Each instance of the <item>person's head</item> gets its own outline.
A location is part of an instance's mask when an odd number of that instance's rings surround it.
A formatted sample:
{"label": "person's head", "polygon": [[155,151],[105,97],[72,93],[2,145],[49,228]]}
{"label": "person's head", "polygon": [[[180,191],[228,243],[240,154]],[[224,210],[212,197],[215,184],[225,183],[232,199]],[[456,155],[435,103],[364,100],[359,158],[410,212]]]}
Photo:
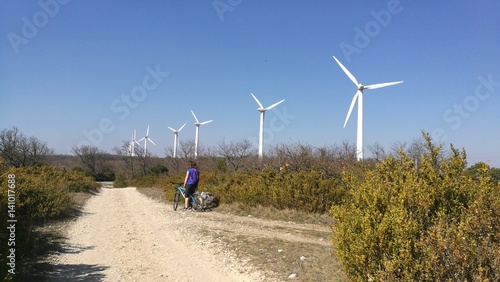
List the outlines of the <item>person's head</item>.
{"label": "person's head", "polygon": [[189,166],[190,168],[194,168],[198,165],[193,161],[191,161]]}

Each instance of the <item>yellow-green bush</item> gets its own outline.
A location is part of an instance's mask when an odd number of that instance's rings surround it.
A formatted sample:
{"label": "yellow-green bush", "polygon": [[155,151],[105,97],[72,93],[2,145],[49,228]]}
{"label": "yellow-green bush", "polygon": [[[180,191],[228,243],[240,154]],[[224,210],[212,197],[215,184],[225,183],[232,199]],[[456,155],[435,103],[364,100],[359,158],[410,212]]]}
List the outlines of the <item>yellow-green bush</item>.
{"label": "yellow-green bush", "polygon": [[200,189],[207,189],[218,197],[221,203],[227,203],[238,202],[245,205],[254,206],[258,205],[275,207],[279,209],[294,209],[302,211],[322,213],[327,211],[333,203],[341,201],[345,194],[345,189],[340,184],[339,179],[332,177],[328,178],[313,170],[308,170],[296,172],[278,171],[270,168],[266,168],[259,172],[208,173],[204,176],[205,182],[200,184]]}
{"label": "yellow-green bush", "polygon": [[[16,219],[15,225],[16,229],[15,233],[16,265],[22,265],[23,258],[33,253],[33,244],[35,239],[32,233],[33,227],[51,219],[65,217],[73,214],[73,200],[69,192],[77,192],[93,190],[99,187],[91,178],[86,176],[82,173],[74,171],[68,172],[54,167],[46,166],[37,167],[3,168],[0,163],[0,206],[3,210],[0,214],[0,220],[6,225],[8,219]],[[11,190],[10,195],[15,195],[15,206],[10,205],[14,211],[15,218],[7,218],[9,188]],[[0,264],[6,266],[5,260],[8,246],[3,239],[0,248]],[[7,229],[3,227],[0,231],[0,238],[6,238]],[[0,273],[0,277],[6,276],[6,268],[2,267]],[[15,180],[15,183],[9,183],[9,180]],[[10,188],[8,184],[14,184]]]}
{"label": "yellow-green bush", "polygon": [[153,187],[157,186],[160,176],[150,173],[148,174],[142,175],[131,181],[132,185],[132,186],[140,188],[143,187]]}
{"label": "yellow-green bush", "polygon": [[124,175],[122,174],[118,174],[113,182],[113,187],[116,188],[121,188],[128,187],[128,184],[126,179]]}
{"label": "yellow-green bush", "polygon": [[487,176],[488,166],[481,167],[478,177],[472,177],[465,173],[466,163],[465,152],[460,152],[452,147],[452,156],[441,161],[438,157],[439,148],[435,147],[427,135],[429,153],[423,157],[418,166],[402,152],[399,156],[385,159],[373,170],[366,171],[362,176],[346,171],[343,176],[343,181],[349,189],[349,196],[346,201],[332,207],[331,212],[333,219],[333,242],[337,252],[348,274],[353,281],[498,281],[500,277],[500,188]]}

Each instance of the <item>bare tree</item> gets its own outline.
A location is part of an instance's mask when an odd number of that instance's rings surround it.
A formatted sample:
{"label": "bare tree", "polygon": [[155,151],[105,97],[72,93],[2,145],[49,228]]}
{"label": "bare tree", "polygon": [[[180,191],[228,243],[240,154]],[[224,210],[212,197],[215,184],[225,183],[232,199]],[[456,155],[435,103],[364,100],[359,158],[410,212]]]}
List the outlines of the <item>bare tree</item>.
{"label": "bare tree", "polygon": [[98,181],[107,180],[114,177],[114,175],[109,167],[106,163],[108,153],[105,152],[94,146],[84,145],[79,147],[73,146],[72,151],[79,159],[83,169],[88,174]]}
{"label": "bare tree", "polygon": [[328,147],[320,147],[316,149],[315,154],[315,158],[317,159],[318,165],[317,163],[318,168],[322,171],[324,175],[329,176],[335,175],[340,173],[341,169],[338,165],[335,158],[338,154],[339,148],[335,146]]}
{"label": "bare tree", "polygon": [[343,141],[341,146],[339,147],[337,152],[338,154],[338,159],[343,163],[351,163],[355,162],[357,158],[356,147],[355,145],[350,143],[347,141]]}
{"label": "bare tree", "polygon": [[48,156],[55,154],[52,149],[48,148],[47,144],[34,137],[26,137],[21,133],[17,127],[13,127],[13,129],[8,130],[4,129],[0,134],[0,155],[8,164],[16,167],[25,166],[38,166],[44,164]]}
{"label": "bare tree", "polygon": [[180,153],[180,157],[186,161],[186,162],[192,159],[194,159],[194,152],[195,144],[193,140],[187,140],[185,141],[180,141],[180,149],[181,149]]}
{"label": "bare tree", "polygon": [[398,142],[393,143],[391,147],[391,151],[392,151],[391,155],[399,155],[399,154],[402,150],[403,152],[406,151],[407,146],[407,142],[402,142],[398,141]]}
{"label": "bare tree", "polygon": [[255,153],[255,150],[252,149],[252,145],[250,141],[246,139],[242,140],[244,141],[226,143],[224,139],[219,145],[218,143],[219,153],[231,166],[234,171],[236,171],[248,169],[248,157]]}
{"label": "bare tree", "polygon": [[383,147],[379,142],[376,142],[372,145],[368,146],[368,148],[373,156],[376,162],[379,162],[386,157],[385,151]]}
{"label": "bare tree", "polygon": [[135,177],[138,172],[139,166],[137,161],[137,157],[135,156],[136,152],[140,155],[144,154],[143,153],[141,147],[134,148],[134,155],[132,155],[132,154],[129,141],[123,141],[123,143],[121,147],[114,147],[113,150],[121,159],[125,164],[125,170],[127,178],[131,179]]}
{"label": "bare tree", "polygon": [[302,169],[309,169],[313,168],[315,164],[314,157],[314,149],[312,146],[299,143],[293,144],[281,144],[275,147],[274,150],[279,162],[280,168],[284,166],[288,169],[294,171],[298,171]]}
{"label": "bare tree", "polygon": [[407,153],[408,157],[415,161],[417,165],[419,164],[421,159],[423,156],[427,151],[425,140],[421,138],[416,138],[411,142],[407,150]]}

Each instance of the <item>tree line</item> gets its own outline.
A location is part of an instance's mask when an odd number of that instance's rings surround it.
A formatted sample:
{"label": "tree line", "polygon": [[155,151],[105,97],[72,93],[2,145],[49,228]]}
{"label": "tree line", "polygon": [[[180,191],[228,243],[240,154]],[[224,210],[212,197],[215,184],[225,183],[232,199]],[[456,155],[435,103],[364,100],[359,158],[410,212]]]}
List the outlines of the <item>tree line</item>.
{"label": "tree line", "polygon": [[[269,148],[262,161],[257,158],[257,150],[248,139],[240,141],[228,141],[224,139],[213,147],[200,146],[198,159],[202,168],[208,171],[214,170],[223,164],[226,170],[233,172],[244,172],[260,170],[265,167],[272,167],[294,171],[316,168],[329,176],[340,172],[342,167],[356,162],[356,149],[355,145],[346,141],[328,146],[317,147],[299,142],[284,144],[278,144]],[[176,158],[171,157],[173,152],[172,148],[165,149],[165,157],[161,158],[154,156],[149,152],[145,154],[143,148],[136,146],[134,155],[131,154],[128,141],[123,141],[121,145],[114,147],[112,154],[97,147],[85,145],[72,147],[72,165],[70,169],[79,169],[98,181],[113,181],[118,174],[127,179],[132,179],[150,174],[175,174],[184,171],[186,164],[194,158],[194,140],[181,141]],[[54,150],[44,142],[33,136],[27,137],[15,126],[11,129],[3,129],[0,133],[0,155],[4,160],[4,165],[18,167],[39,166],[44,165],[57,164],[57,158],[68,157],[55,155]],[[390,156],[397,155],[402,151],[418,164],[426,151],[426,140],[421,137],[408,142],[395,142],[388,150],[377,142],[367,147],[373,157],[363,160],[367,164],[375,164]],[[497,182],[500,178],[500,168],[493,168],[488,172]],[[444,150],[439,153],[441,160],[451,153]],[[467,169],[476,170],[477,163]]]}

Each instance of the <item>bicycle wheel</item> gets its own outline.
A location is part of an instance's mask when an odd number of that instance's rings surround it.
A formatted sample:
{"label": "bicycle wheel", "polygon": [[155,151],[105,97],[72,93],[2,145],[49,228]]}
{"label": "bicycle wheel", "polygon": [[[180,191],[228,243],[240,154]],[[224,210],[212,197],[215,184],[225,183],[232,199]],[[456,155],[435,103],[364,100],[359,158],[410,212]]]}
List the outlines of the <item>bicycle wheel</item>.
{"label": "bicycle wheel", "polygon": [[180,196],[180,192],[178,191],[176,191],[174,195],[173,204],[173,210],[175,211],[177,209],[179,201]]}

